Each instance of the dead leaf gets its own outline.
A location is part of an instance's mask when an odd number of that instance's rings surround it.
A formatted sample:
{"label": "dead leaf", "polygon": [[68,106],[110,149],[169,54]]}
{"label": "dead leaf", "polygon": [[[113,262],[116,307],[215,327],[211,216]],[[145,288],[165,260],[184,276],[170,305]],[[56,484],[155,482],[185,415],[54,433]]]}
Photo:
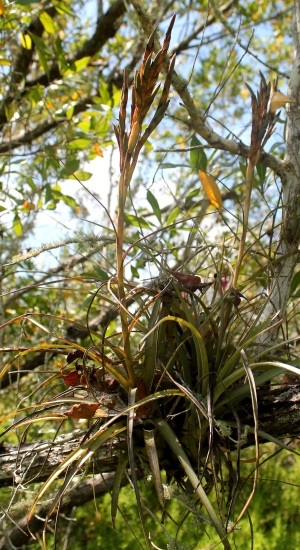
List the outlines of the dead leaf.
{"label": "dead leaf", "polygon": [[212,205],[213,204],[219,210],[222,206],[222,197],[220,191],[216,182],[214,178],[209,174],[201,170],[198,171],[199,178],[205,194]]}
{"label": "dead leaf", "polygon": [[277,110],[286,105],[286,103],[296,103],[296,100],[290,98],[284,94],[278,91],[274,91],[274,92],[271,97],[269,110],[271,114],[274,114]]}
{"label": "dead leaf", "polygon": [[27,212],[34,211],[35,209],[35,204],[27,200],[23,202],[22,207],[21,207],[23,211]]}
{"label": "dead leaf", "polygon": [[99,404],[97,403],[80,403],[72,406],[72,408],[64,413],[66,417],[67,416],[71,418],[88,419],[90,419],[94,417],[95,413],[99,406]]}
{"label": "dead leaf", "polygon": [[97,156],[103,157],[103,153],[102,150],[97,142],[95,142],[93,147],[95,152]]}
{"label": "dead leaf", "polygon": [[62,377],[66,385],[69,386],[69,387],[82,385],[82,379],[81,381],[82,376],[79,374],[77,370],[73,371],[71,371],[66,374],[62,373]]}
{"label": "dead leaf", "polygon": [[170,274],[180,282],[182,286],[191,291],[191,292],[195,292],[196,290],[200,288],[201,281],[200,277],[196,275],[186,274],[181,273],[176,271],[170,270]]}

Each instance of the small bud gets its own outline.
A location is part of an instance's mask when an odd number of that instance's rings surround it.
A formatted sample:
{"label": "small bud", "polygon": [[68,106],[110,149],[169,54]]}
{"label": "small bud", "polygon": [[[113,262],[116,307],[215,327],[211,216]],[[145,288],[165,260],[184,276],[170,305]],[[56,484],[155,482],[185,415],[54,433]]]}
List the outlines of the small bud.
{"label": "small bud", "polygon": [[274,91],[271,97],[269,109],[271,114],[275,114],[276,110],[286,105],[286,103],[296,103],[296,100],[290,98],[284,94],[278,91]]}

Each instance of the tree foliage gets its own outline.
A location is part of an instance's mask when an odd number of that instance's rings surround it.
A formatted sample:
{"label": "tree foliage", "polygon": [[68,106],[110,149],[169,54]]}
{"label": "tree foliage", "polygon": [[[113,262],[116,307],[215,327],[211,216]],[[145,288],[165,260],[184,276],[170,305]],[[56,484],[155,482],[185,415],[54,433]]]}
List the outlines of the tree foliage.
{"label": "tree foliage", "polygon": [[[3,489],[3,525],[15,547],[20,547],[43,529],[43,548],[52,544],[53,518],[110,490],[112,523],[118,525],[120,488],[130,477],[146,549],[155,545],[158,530],[168,548],[185,548],[183,533],[192,520],[196,526],[190,548],[204,544],[205,533],[228,549],[234,546],[238,523],[253,537],[252,523],[244,521],[257,489],[264,442],[271,442],[270,457],[280,452],[298,454],[291,440],[299,434],[299,408],[297,393],[299,330],[296,312],[299,300],[299,204],[298,125],[299,0],[283,2],[230,0],[221,4],[213,0],[141,3],[137,0],[104,2],[20,0],[10,4],[0,3],[2,50],[0,60],[2,74],[0,115],[1,133],[1,353],[2,487],[11,486],[10,493]],[[141,493],[141,480],[151,476],[153,494]],[[177,532],[165,522],[176,514]],[[23,492],[26,499],[26,518],[22,504]],[[1,548],[10,547],[4,535]]]}

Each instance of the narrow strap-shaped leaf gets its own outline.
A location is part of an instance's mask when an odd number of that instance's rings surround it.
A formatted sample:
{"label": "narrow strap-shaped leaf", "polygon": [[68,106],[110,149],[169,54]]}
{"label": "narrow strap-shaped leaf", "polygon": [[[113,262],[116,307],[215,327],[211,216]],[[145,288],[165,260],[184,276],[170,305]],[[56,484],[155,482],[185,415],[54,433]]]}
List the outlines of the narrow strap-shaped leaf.
{"label": "narrow strap-shaped leaf", "polygon": [[162,481],[161,477],[159,461],[155,441],[155,431],[153,430],[143,429],[146,450],[149,461],[155,487],[159,503],[164,509],[164,494]]}
{"label": "narrow strap-shaped leaf", "polygon": [[112,493],[111,498],[111,515],[113,526],[115,529],[115,524],[117,513],[118,506],[119,496],[123,474],[128,462],[128,454],[122,454],[119,459],[114,478]]}

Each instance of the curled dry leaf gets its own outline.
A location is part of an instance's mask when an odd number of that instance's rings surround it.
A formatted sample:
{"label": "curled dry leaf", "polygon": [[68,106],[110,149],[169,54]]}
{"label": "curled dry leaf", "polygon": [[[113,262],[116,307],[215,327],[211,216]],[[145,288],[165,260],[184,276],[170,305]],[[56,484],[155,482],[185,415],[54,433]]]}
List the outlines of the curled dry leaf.
{"label": "curled dry leaf", "polygon": [[296,100],[290,98],[284,94],[279,91],[274,91],[274,92],[271,97],[269,109],[271,114],[273,114],[279,109],[284,106],[288,103],[296,103]]}
{"label": "curled dry leaf", "polygon": [[198,173],[201,184],[205,194],[212,205],[213,204],[219,210],[222,206],[222,198],[221,193],[215,180],[212,176],[204,171],[200,170],[199,169]]}
{"label": "curled dry leaf", "polygon": [[67,386],[78,386],[82,384],[82,377],[78,371],[76,370],[74,370],[67,373],[66,374],[62,372],[62,377],[64,381]]}
{"label": "curled dry leaf", "polygon": [[65,412],[65,416],[67,416],[71,418],[86,419],[90,419],[94,417],[95,413],[99,406],[99,404],[97,403],[81,403],[77,404],[74,404],[71,409]]}
{"label": "curled dry leaf", "polygon": [[170,270],[170,274],[175,278],[177,279],[177,280],[183,287],[192,292],[194,292],[198,289],[201,288],[201,281],[200,277],[196,275],[184,274],[176,271]]}

